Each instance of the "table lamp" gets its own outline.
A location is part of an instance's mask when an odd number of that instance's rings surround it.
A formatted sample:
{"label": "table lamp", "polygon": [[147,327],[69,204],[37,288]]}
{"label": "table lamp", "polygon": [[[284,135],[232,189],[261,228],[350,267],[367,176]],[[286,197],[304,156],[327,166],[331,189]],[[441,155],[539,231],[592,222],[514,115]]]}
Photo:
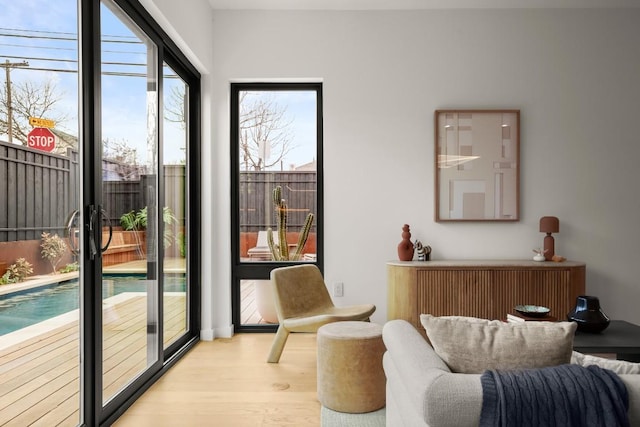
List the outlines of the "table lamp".
{"label": "table lamp", "polygon": [[544,238],[544,255],[546,260],[551,261],[555,253],[554,250],[554,238],[551,233],[559,233],[559,220],[557,217],[549,216],[545,216],[540,219],[540,232],[546,233],[546,236]]}

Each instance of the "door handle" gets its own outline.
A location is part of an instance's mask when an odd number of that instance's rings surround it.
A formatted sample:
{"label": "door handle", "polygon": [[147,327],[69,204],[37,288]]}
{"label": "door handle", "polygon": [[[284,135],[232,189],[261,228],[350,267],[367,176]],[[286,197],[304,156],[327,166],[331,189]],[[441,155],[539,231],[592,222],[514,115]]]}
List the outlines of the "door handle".
{"label": "door handle", "polygon": [[[113,234],[113,229],[111,221],[106,211],[100,207],[96,208],[93,204],[88,207],[89,211],[89,220],[87,225],[89,234],[89,255],[92,260],[97,256],[105,252],[108,248],[111,242]],[[108,229],[108,238],[104,246],[98,246],[97,242],[96,231],[100,231],[100,245],[102,245],[102,223],[103,219],[107,219]]]}
{"label": "door handle", "polygon": [[70,214],[68,218],[66,223],[65,234],[69,242],[70,249],[73,255],[78,255],[79,251],[76,241],[78,237],[77,234],[77,219],[80,213],[80,211],[76,209]]}
{"label": "door handle", "polygon": [[99,221],[100,227],[101,229],[102,221],[102,220],[106,218],[108,225],[109,234],[108,235],[108,240],[100,250],[101,254],[105,252],[108,248],[111,242],[113,235],[113,229],[111,220],[105,210],[101,208],[100,211],[100,217]]}

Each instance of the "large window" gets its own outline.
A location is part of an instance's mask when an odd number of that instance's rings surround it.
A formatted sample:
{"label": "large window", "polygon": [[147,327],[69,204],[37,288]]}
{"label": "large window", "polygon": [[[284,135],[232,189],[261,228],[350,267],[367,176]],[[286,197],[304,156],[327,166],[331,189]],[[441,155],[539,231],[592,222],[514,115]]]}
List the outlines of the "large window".
{"label": "large window", "polygon": [[239,330],[264,328],[271,329],[277,322],[271,299],[269,272],[278,266],[304,262],[322,264],[322,92],[320,83],[254,83],[256,84],[232,84],[232,125],[233,239],[234,323]]}
{"label": "large window", "polygon": [[76,0],[16,2],[0,0],[3,22],[0,32],[0,247],[0,425],[56,425],[65,426],[110,424],[129,404],[199,338],[199,262],[197,255],[199,220],[199,74],[136,0]]}

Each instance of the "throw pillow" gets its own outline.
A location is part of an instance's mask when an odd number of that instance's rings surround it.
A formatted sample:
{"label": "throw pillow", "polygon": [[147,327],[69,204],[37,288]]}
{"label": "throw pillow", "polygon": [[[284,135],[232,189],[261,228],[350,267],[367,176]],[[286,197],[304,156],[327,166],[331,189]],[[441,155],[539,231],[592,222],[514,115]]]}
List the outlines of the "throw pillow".
{"label": "throw pillow", "polygon": [[602,368],[610,370],[618,374],[640,374],[640,363],[635,363],[627,361],[604,358],[580,353],[573,351],[571,359],[571,363],[580,365],[581,366],[585,366],[596,365]]}
{"label": "throw pillow", "polygon": [[488,369],[499,369],[504,370],[515,369],[538,368],[569,363],[571,359],[574,334],[577,326],[576,322],[538,322],[506,323],[501,321],[457,316],[436,317],[428,314],[421,314],[421,321],[426,330],[427,336],[435,351],[449,367],[452,372],[463,373],[481,373]]}

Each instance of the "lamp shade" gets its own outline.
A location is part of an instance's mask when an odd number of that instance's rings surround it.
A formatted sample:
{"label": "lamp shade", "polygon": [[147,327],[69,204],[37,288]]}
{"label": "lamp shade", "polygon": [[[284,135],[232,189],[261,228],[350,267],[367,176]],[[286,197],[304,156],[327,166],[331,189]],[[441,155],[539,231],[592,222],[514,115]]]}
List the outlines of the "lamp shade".
{"label": "lamp shade", "polygon": [[540,219],[540,232],[549,233],[559,233],[559,220],[557,217],[549,216],[545,216]]}

